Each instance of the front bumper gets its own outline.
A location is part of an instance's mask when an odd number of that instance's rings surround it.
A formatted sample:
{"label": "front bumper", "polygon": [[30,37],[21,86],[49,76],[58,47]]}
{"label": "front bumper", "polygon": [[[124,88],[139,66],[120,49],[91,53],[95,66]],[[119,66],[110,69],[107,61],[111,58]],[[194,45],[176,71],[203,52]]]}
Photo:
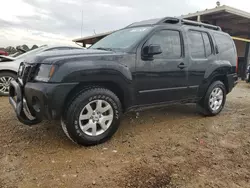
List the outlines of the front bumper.
{"label": "front bumper", "polygon": [[10,83],[9,102],[13,107],[20,122],[21,122],[27,125],[32,125],[40,123],[44,119],[52,120],[53,119],[59,119],[62,113],[66,98],[71,90],[78,84],[76,83],[59,83],[61,84],[53,83],[33,83],[27,82],[24,87],[17,81],[13,81]]}

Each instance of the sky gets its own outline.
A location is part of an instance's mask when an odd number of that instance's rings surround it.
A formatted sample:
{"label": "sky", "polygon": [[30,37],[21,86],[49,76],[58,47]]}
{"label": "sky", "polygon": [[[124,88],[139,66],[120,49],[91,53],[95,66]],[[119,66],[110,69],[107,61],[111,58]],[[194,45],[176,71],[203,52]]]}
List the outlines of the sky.
{"label": "sky", "polygon": [[[15,46],[25,44],[31,47],[34,44],[41,45],[45,44],[58,45],[62,44],[75,45],[71,40],[82,36],[86,36],[114,30],[122,28],[134,22],[147,19],[164,17],[169,16],[178,16],[204,10],[208,8],[214,8],[216,5],[216,0],[160,0],[4,0],[0,7],[0,47]],[[221,5],[227,5],[250,12],[250,0],[220,0]]]}

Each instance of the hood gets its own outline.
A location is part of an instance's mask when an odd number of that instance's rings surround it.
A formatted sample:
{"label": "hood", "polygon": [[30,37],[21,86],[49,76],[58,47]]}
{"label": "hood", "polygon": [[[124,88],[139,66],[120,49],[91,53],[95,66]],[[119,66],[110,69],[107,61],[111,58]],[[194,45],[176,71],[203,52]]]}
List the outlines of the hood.
{"label": "hood", "polygon": [[30,64],[37,63],[50,64],[55,63],[59,63],[63,60],[78,59],[92,58],[90,57],[97,58],[95,57],[114,56],[123,54],[121,53],[110,51],[91,49],[79,49],[81,50],[76,49],[73,50],[67,50],[49,51],[40,53],[34,56],[28,57],[25,61]]}

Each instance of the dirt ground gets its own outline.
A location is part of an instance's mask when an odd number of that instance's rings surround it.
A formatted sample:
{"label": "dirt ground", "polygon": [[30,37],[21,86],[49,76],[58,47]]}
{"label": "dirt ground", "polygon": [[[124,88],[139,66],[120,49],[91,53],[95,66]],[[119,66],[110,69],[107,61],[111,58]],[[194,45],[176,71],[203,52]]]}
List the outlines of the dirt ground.
{"label": "dirt ground", "polygon": [[190,188],[211,187],[215,188],[230,187],[250,187],[250,85],[242,82],[237,87],[228,97],[225,108],[221,114],[216,117],[204,117],[197,114],[195,105],[177,105],[141,112],[139,118],[136,118],[134,113],[127,114],[123,119],[119,130],[111,140],[101,145],[87,148],[73,144],[64,134],[58,122],[45,122],[33,127],[27,127],[17,121],[6,97],[0,97],[0,187],[18,187],[23,188],[46,187],[72,187],[76,188],[101,187],[111,188],[116,187],[169,188],[185,187]]}

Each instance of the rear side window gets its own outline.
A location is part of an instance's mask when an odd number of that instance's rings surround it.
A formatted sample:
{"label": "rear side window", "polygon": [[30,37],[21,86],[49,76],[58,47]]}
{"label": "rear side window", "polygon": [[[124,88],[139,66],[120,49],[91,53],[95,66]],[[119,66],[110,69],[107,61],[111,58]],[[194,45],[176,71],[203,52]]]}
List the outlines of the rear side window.
{"label": "rear side window", "polygon": [[220,53],[223,52],[229,51],[233,49],[234,49],[232,40],[231,39],[229,36],[223,34],[219,34],[215,33],[214,35],[218,48]]}
{"label": "rear side window", "polygon": [[190,41],[188,41],[190,45],[190,49],[192,58],[205,58],[206,55],[205,54],[204,41],[203,43],[202,33],[197,31],[189,31],[188,36],[188,40]]}
{"label": "rear side window", "polygon": [[164,30],[156,32],[150,39],[149,38],[148,45],[152,44],[156,44],[160,45],[163,53],[156,56],[154,57],[160,58],[164,58],[171,59],[180,58],[182,55],[182,49],[181,44],[180,33],[179,31],[171,30]]}
{"label": "rear side window", "polygon": [[195,31],[190,30],[188,33],[188,42],[190,46],[190,49],[192,58],[196,58],[197,59],[201,58],[205,58],[211,55],[212,53],[212,47],[210,39],[207,33],[203,32]]}

